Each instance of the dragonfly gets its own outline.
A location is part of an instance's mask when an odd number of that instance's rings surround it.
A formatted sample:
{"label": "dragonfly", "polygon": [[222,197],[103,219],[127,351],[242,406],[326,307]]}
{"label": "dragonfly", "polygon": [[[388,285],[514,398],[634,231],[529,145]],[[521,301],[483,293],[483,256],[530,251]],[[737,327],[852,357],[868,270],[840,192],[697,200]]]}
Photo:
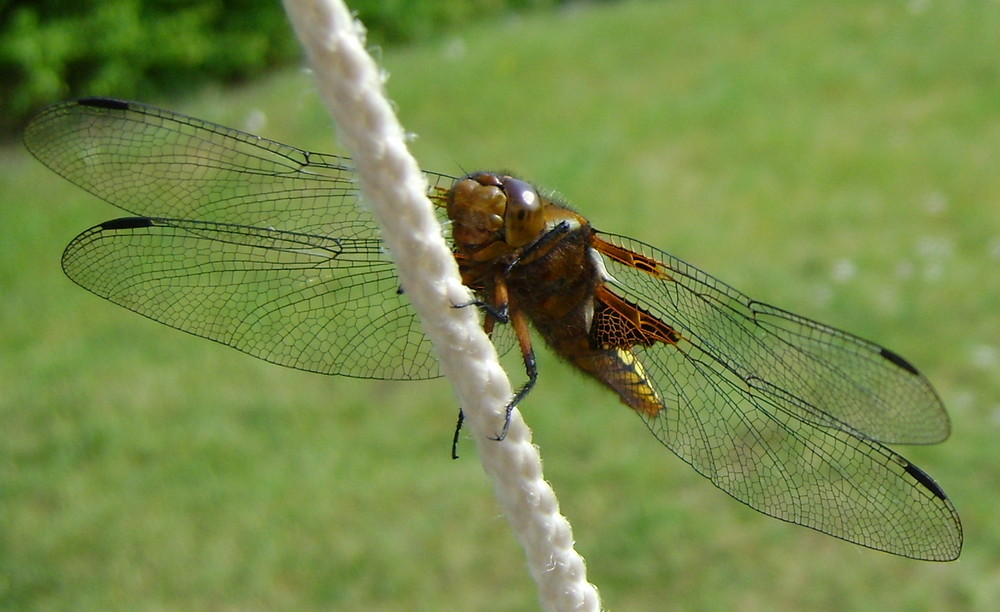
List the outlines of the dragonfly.
{"label": "dragonfly", "polygon": [[[519,346],[528,378],[507,408],[523,400],[539,375],[530,338],[532,328],[563,359],[606,387],[641,417],[658,441],[724,492],[761,513],[879,551],[921,560],[946,561],[959,557],[964,535],[955,507],[932,477],[886,445],[939,443],[949,436],[949,420],[939,397],[925,377],[901,355],[867,340],[756,300],[682,260],[632,238],[595,230],[586,218],[529,183],[505,174],[485,171],[458,177],[426,171],[429,192],[465,283],[476,297],[485,328],[501,353]],[[42,111],[25,129],[25,144],[33,155],[59,175],[131,215],[97,224],[72,240],[62,255],[62,268],[73,281],[102,298],[177,329],[227,345],[268,362],[308,371],[369,379],[416,380],[440,376],[438,364],[398,278],[373,217],[362,204],[350,158],[307,151],[149,105],[105,98],[90,98],[56,104]]]}

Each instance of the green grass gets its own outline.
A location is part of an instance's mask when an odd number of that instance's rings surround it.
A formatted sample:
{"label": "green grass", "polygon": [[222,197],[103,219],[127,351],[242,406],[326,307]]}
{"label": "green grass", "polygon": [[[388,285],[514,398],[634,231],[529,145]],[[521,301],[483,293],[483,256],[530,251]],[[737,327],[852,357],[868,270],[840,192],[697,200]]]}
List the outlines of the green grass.
{"label": "green grass", "polygon": [[[1000,172],[1000,4],[983,2],[628,2],[496,22],[417,47],[383,49],[391,93],[425,167],[449,173],[482,167],[511,169],[562,194],[598,226],[663,247],[759,298],[878,340],[912,359],[936,384],[953,417],[953,438],[943,446],[901,449],[936,478],[955,501],[967,530],[965,552],[957,564],[924,564],[873,552],[761,516],[729,499],[665,450],[614,398],[543,355],[539,385],[522,407],[594,580],[608,609],[761,610],[986,610],[1000,598],[1000,524],[994,516],[1000,484]],[[191,610],[206,609],[523,610],[537,607],[537,594],[466,438],[460,462],[447,458],[456,405],[445,382],[383,383],[320,377],[278,368],[144,320],[77,289],[58,270],[59,251],[76,233],[119,212],[56,178],[14,144],[0,150],[0,257],[0,608],[15,610]],[[290,70],[236,90],[211,90],[162,105],[240,128],[258,111],[268,119],[260,134],[307,148],[330,150],[329,123],[304,77]]]}

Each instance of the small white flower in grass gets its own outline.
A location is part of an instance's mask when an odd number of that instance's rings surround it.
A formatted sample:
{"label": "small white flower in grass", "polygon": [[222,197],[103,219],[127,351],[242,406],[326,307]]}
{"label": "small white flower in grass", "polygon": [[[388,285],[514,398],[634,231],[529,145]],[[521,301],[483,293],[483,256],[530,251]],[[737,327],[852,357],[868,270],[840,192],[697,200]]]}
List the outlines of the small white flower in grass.
{"label": "small white flower in grass", "polygon": [[834,282],[839,283],[845,283],[853,279],[856,275],[857,271],[857,267],[853,261],[847,258],[839,258],[834,260],[831,272],[831,277]]}
{"label": "small white flower in grass", "polygon": [[987,248],[987,254],[991,259],[1000,260],[1000,236],[992,238],[988,243]]}
{"label": "small white flower in grass", "polygon": [[948,207],[948,200],[944,193],[935,191],[927,195],[923,205],[925,212],[933,216],[939,215],[946,211]]}
{"label": "small white flower in grass", "polygon": [[982,344],[973,347],[971,353],[971,362],[977,367],[986,370],[995,368],[1000,362],[1000,350],[995,346]]}

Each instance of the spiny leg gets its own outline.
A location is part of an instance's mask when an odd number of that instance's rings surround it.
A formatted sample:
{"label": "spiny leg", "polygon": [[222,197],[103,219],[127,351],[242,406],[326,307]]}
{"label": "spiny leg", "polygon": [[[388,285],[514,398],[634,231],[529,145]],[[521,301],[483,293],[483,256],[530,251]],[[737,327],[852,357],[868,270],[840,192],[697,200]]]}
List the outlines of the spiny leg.
{"label": "spiny leg", "polygon": [[521,350],[522,357],[528,379],[518,390],[505,408],[504,424],[501,433],[492,439],[499,441],[505,439],[509,429],[512,412],[535,385],[538,375],[536,360],[531,342],[527,318],[515,304],[509,306],[510,320]]}

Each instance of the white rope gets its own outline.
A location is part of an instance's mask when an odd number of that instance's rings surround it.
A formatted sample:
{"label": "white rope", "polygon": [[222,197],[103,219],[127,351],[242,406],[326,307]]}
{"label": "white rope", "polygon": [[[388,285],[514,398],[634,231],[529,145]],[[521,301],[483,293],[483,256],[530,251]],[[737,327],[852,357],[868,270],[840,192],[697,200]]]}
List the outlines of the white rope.
{"label": "white rope", "polygon": [[443,371],[453,385],[487,475],[493,480],[495,494],[526,553],[530,571],[539,588],[544,610],[599,610],[600,604],[596,588],[586,581],[585,562],[575,551],[570,524],[560,515],[556,495],[542,476],[540,456],[519,413],[515,409],[505,441],[490,440],[502,427],[504,406],[513,393],[493,347],[480,328],[475,308],[452,308],[471,299],[468,289],[461,283],[454,257],[445,243],[425,193],[426,180],[406,148],[403,131],[383,93],[381,72],[364,48],[362,29],[339,0],[284,0],[286,8],[300,41],[305,47],[322,96],[337,125],[339,138],[354,157],[361,190],[383,228],[383,237],[398,267],[401,283],[422,320],[425,331],[438,351]]}

